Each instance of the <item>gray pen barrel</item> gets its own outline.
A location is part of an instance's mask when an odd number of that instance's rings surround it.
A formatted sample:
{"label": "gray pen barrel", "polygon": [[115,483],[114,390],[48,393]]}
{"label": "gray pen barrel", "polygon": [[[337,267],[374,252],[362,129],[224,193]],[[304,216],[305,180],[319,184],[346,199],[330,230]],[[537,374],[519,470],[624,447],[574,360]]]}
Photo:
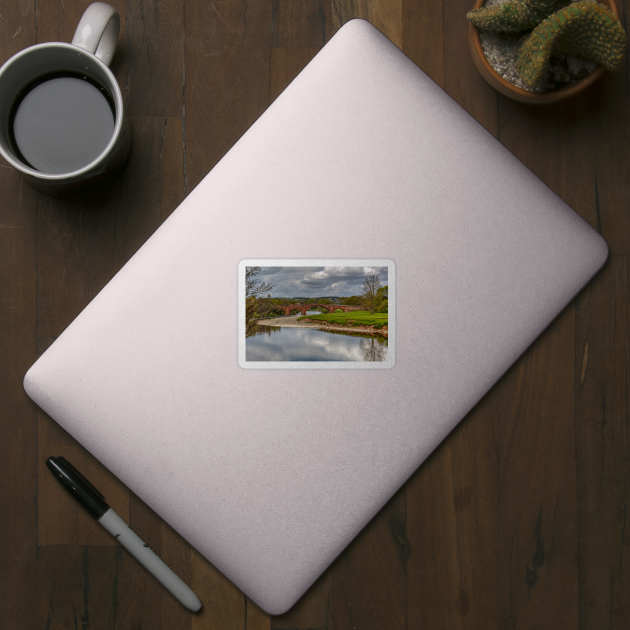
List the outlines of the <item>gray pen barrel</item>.
{"label": "gray pen barrel", "polygon": [[124,547],[183,605],[188,609],[194,612],[198,611],[202,605],[200,600],[195,594],[157,555],[149,546],[145,544],[118,514],[111,507],[97,521]]}

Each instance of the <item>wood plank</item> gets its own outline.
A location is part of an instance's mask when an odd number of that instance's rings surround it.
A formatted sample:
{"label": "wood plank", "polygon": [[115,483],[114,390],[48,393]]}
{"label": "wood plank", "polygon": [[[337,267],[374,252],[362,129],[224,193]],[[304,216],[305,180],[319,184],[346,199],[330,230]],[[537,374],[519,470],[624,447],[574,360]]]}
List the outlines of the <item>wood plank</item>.
{"label": "wood plank", "polygon": [[247,630],[247,612],[246,599],[242,592],[238,589],[197,551],[193,549],[191,563],[191,587],[203,602],[203,609],[192,618],[192,630]]}
{"label": "wood plank", "polygon": [[330,37],[331,23],[331,5],[330,0],[272,0],[272,46],[293,47],[306,47],[321,46],[327,42]]}
{"label": "wood plank", "polygon": [[269,105],[269,47],[271,43],[271,13],[268,2],[257,0],[237,4],[231,0],[220,0],[212,3],[197,2],[185,8],[185,123],[186,191],[191,191]]}
{"label": "wood plank", "polygon": [[160,224],[178,207],[185,197],[184,180],[184,155],[183,122],[181,117],[165,119],[160,143],[159,154],[160,173],[159,180],[159,215],[157,219]]}
{"label": "wood plank", "polygon": [[561,627],[574,628],[578,626],[577,533],[575,525],[577,516],[575,443],[575,420],[574,347],[575,339],[574,306],[570,305],[550,326],[500,382],[501,395],[499,435],[499,476],[497,590],[498,601],[497,624],[502,627],[552,629]]}
{"label": "wood plank", "polygon": [[[36,497],[37,487],[36,408],[25,395],[21,384],[24,374],[36,358],[35,328],[36,280],[36,250],[35,245],[36,223],[36,192],[24,182],[16,171],[0,158],[0,289],[0,444],[4,445],[0,473],[0,500],[2,512],[0,519],[0,592],[0,619],[14,630],[27,630],[36,626],[33,585],[36,580],[36,544],[37,526]],[[0,26],[0,64],[4,62],[24,47],[34,44],[36,39],[33,3],[25,0],[2,4]]]}
{"label": "wood plank", "polygon": [[444,72],[443,43],[444,26],[443,21],[443,4],[441,0],[403,0],[402,11],[402,50],[409,57],[440,86],[444,88]]}
{"label": "wood plank", "polygon": [[37,334],[38,354],[44,352],[50,345],[102,288],[112,276],[112,244],[114,239],[116,210],[121,190],[121,181],[117,180],[107,191],[71,200],[62,200],[40,195],[37,202],[38,228],[38,259]]}
{"label": "wood plank", "polygon": [[444,79],[443,86],[445,90],[493,135],[497,136],[497,105],[498,93],[488,85],[478,72],[472,60],[468,45],[468,23],[465,16],[473,3],[469,0],[448,0],[443,3],[443,65]]}
{"label": "wood plank", "polygon": [[203,604],[201,611],[192,617],[192,630],[267,630],[271,630],[270,616],[262,610],[239,590],[235,585],[222,574],[196,550],[192,548],[191,555],[191,588],[197,593]]}
{"label": "wood plank", "polygon": [[447,438],[412,477],[407,485],[407,530],[411,553],[407,566],[408,630],[427,628],[478,628],[493,627],[489,620],[496,619],[496,560],[498,479],[498,425],[500,390],[498,386],[492,389]]}
{"label": "wood plank", "polygon": [[[630,65],[626,62],[618,72],[606,74],[591,90],[589,95],[593,102],[593,108],[580,126],[586,128],[588,135],[584,142],[583,152],[587,151],[593,164],[592,178],[595,197],[588,220],[599,230],[607,241],[611,252],[621,254],[630,254],[630,214],[627,210],[630,206],[630,160],[626,149],[630,144],[630,121],[628,106],[630,99]],[[626,8],[626,16],[630,15],[630,2],[618,3]],[[573,160],[566,166],[575,167]],[[582,131],[579,127],[573,130]]]}
{"label": "wood plank", "polygon": [[630,354],[630,261],[628,256],[613,255],[598,276],[580,296],[576,306],[576,419],[579,557],[579,620],[581,629],[630,628],[630,568],[626,559],[630,550],[630,530],[627,525],[630,497],[630,436],[628,431],[630,376],[628,361]]}
{"label": "wood plank", "polygon": [[271,626],[272,630],[332,629],[332,607],[331,607],[333,572],[330,568],[318,579],[288,612],[271,617]]}
{"label": "wood plank", "polygon": [[129,116],[181,116],[183,107],[183,0],[137,0],[126,5],[126,39],[127,101]]}
{"label": "wood plank", "polygon": [[2,20],[0,20],[0,64],[4,64],[10,57],[26,47],[37,43],[36,36],[34,3],[30,0],[16,0],[12,2],[4,2],[2,6]]}
{"label": "wood plank", "polygon": [[407,626],[406,570],[410,547],[406,532],[406,488],[402,487],[396,494],[345,550],[334,563],[332,569],[332,626],[336,630],[351,630],[355,628],[401,630]]}
{"label": "wood plank", "polygon": [[[597,227],[596,210],[596,198],[595,165],[590,140],[592,132],[585,123],[589,115],[596,115],[593,103],[586,96],[548,106],[541,110],[534,106],[515,102],[503,97],[499,98],[499,140],[530,169],[578,212]],[[528,135],[527,142],[523,142],[523,133]]]}
{"label": "wood plank", "polygon": [[397,46],[402,50],[403,24],[403,0],[332,0],[332,30],[333,34],[344,24],[351,19],[356,18],[366,19],[382,32]]}
{"label": "wood plank", "polygon": [[70,545],[66,546],[43,547],[38,550],[38,571],[36,584],[32,591],[37,593],[37,598],[33,607],[37,616],[37,623],[32,626],[49,630],[66,630],[79,627],[100,630],[111,630],[114,626],[114,620],[116,609],[116,547],[94,547]]}
{"label": "wood plank", "polygon": [[256,605],[256,604],[246,597],[245,599],[246,611],[246,617],[245,630],[270,630],[271,626],[270,620],[270,616]]}
{"label": "wood plank", "polygon": [[23,376],[37,358],[35,338],[36,288],[36,192],[22,180],[18,173],[4,161],[0,160],[0,289],[0,398],[0,444],[4,445],[0,473],[0,495],[2,499],[0,522],[0,585],[3,595],[0,599],[0,618],[11,622],[11,627],[20,630],[34,627],[31,586],[35,578],[37,519],[36,500],[37,486],[36,407],[27,397],[22,386]]}
{"label": "wood plank", "polygon": [[270,49],[270,101],[275,100],[280,94],[304,68],[321,49],[321,47],[275,47]]}

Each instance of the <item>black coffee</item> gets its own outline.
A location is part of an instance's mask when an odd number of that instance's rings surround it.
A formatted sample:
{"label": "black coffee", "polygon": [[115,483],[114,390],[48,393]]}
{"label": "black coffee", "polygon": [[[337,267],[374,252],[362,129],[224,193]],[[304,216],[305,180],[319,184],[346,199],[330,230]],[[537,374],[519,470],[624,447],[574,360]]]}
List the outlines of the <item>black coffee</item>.
{"label": "black coffee", "polygon": [[85,166],[98,157],[106,147],[112,137],[114,129],[114,109],[111,97],[105,88],[80,75],[68,74],[56,74],[41,78],[27,86],[18,97],[14,106],[11,129],[16,152],[23,161],[38,171],[53,174],[69,173]]}

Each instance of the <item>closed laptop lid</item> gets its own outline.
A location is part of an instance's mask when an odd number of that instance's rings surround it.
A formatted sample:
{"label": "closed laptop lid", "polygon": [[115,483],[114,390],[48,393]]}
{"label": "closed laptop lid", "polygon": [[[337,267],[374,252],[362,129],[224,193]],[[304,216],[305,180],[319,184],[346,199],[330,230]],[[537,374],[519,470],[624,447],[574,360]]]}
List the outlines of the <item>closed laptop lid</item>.
{"label": "closed laptop lid", "polygon": [[[277,615],[293,604],[495,382],[601,267],[608,254],[605,240],[378,31],[362,20],[348,22],[25,375],[27,394],[263,609]],[[379,270],[389,283],[389,334],[382,366],[369,352],[361,358],[248,360],[243,325],[247,266],[294,271],[305,291],[311,281]],[[373,335],[361,343],[375,346]],[[320,350],[335,337],[330,332]]]}

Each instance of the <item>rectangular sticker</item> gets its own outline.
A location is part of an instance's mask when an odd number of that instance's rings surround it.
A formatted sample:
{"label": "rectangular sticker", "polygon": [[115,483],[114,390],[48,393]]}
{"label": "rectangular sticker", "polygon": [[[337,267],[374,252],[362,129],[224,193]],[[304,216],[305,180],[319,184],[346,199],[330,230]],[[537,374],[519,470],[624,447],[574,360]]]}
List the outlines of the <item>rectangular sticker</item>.
{"label": "rectangular sticker", "polygon": [[373,369],[391,368],[394,364],[395,316],[395,264],[388,259],[248,259],[240,262],[238,270],[238,308],[239,326],[238,355],[240,367],[251,369],[324,369],[328,368]]}

